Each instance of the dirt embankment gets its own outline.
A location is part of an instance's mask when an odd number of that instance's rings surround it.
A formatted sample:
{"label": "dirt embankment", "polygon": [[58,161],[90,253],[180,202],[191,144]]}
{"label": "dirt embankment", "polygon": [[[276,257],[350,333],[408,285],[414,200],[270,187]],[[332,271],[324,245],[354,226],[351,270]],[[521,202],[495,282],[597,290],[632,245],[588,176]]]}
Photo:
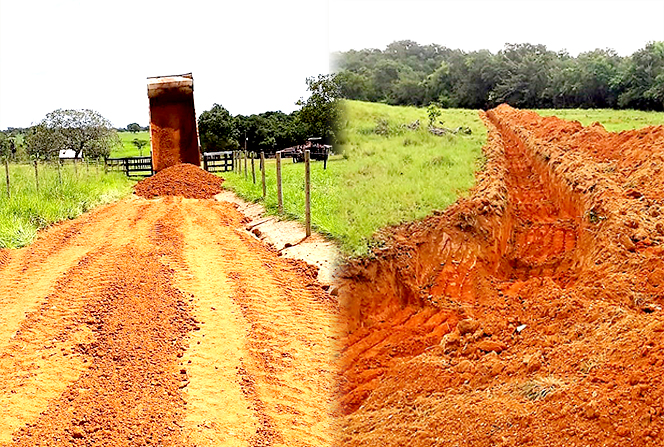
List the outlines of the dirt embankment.
{"label": "dirt embankment", "polygon": [[0,272],[0,445],[101,445],[108,446],[153,445],[202,446],[331,445],[334,420],[331,414],[334,377],[332,362],[338,325],[338,309],[316,280],[309,266],[284,258],[240,230],[244,220],[231,203],[170,197],[148,200],[134,196],[46,230],[31,247],[1,253]]}
{"label": "dirt embankment", "polygon": [[661,169],[664,152],[664,127],[611,134],[598,125],[587,127],[502,106],[482,116],[488,128],[487,164],[470,196],[436,216],[391,230],[384,235],[386,245],[373,258],[350,266],[339,294],[352,323],[341,358],[345,375],[340,388],[343,411],[343,445],[452,445],[485,446],[656,445],[664,443],[664,389],[659,380],[664,364],[664,264],[662,260],[664,185]]}

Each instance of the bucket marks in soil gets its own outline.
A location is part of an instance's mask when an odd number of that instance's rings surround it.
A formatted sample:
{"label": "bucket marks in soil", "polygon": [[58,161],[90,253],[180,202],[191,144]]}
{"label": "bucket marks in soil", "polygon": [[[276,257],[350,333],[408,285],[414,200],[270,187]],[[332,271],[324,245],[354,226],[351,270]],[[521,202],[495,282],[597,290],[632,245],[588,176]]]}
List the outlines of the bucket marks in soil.
{"label": "bucket marks in soil", "polygon": [[504,152],[507,175],[504,181],[507,188],[507,208],[500,225],[507,227],[507,239],[496,266],[486,259],[492,259],[491,254],[485,254],[472,244],[456,243],[447,238],[441,257],[441,267],[429,291],[434,302],[442,297],[457,302],[472,303],[476,297],[476,282],[479,275],[486,276],[491,274],[501,281],[526,281],[532,278],[550,277],[561,285],[569,283],[575,276],[574,263],[580,224],[576,211],[568,205],[569,199],[562,198],[558,189],[551,185],[551,179],[544,176],[544,168],[537,169],[536,161],[528,155],[523,143],[511,129],[501,125],[494,113],[488,113],[500,134]]}

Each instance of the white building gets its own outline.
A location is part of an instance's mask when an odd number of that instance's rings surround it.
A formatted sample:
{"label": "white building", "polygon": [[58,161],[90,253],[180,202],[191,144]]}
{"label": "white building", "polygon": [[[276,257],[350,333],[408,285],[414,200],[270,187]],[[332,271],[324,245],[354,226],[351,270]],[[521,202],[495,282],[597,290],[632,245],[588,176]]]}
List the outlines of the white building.
{"label": "white building", "polygon": [[65,149],[59,151],[59,159],[62,160],[72,160],[76,159],[81,160],[83,159],[82,155],[82,151],[78,158],[76,156],[76,151],[71,149]]}

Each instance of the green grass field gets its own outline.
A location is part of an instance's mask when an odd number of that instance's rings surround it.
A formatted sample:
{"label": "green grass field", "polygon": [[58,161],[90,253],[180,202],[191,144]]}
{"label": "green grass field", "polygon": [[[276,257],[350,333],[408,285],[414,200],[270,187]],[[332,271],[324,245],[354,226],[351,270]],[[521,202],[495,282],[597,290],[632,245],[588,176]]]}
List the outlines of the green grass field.
{"label": "green grass field", "polygon": [[130,193],[133,182],[120,173],[103,173],[103,165],[79,165],[75,173],[72,164],[67,164],[61,169],[60,176],[55,164],[39,164],[39,191],[36,190],[34,166],[25,164],[10,164],[10,185],[11,199],[7,198],[4,164],[0,169],[0,248],[18,248],[29,244],[35,239],[38,230],[61,220],[74,218],[96,206],[114,201]]}
{"label": "green grass field", "polygon": [[118,134],[122,143],[122,147],[112,150],[110,156],[112,158],[118,158],[138,156],[140,155],[138,150],[132,142],[135,139],[144,140],[148,142],[148,144],[142,148],[142,156],[150,156],[150,133],[147,131],[135,132],[137,133],[127,132],[118,132]]}
{"label": "green grass field", "polygon": [[647,126],[664,124],[664,112],[648,112],[633,110],[588,109],[541,109],[534,111],[543,116],[550,116],[554,115],[562,119],[579,121],[582,125],[587,126],[599,121],[608,131],[616,132],[640,128]]}
{"label": "green grass field", "polygon": [[[346,255],[360,255],[366,253],[374,233],[383,227],[421,218],[452,203],[473,184],[475,171],[481,158],[481,147],[486,139],[486,131],[475,110],[443,110],[440,119],[446,127],[469,126],[473,134],[439,137],[431,135],[426,129],[428,121],[426,109],[411,107],[399,107],[355,101],[345,101],[346,114],[343,124],[343,155],[335,156],[328,162],[328,169],[324,172],[321,162],[312,162],[312,221],[317,230],[337,240]],[[289,217],[303,220],[304,210],[303,164],[295,164],[285,159],[283,172],[285,211]],[[233,173],[227,173],[225,185],[248,200],[261,200],[260,175],[256,185]],[[266,162],[268,191],[266,206],[270,213],[276,213],[276,176],[274,160]],[[403,126],[419,120],[421,125],[418,130],[409,130]]]}

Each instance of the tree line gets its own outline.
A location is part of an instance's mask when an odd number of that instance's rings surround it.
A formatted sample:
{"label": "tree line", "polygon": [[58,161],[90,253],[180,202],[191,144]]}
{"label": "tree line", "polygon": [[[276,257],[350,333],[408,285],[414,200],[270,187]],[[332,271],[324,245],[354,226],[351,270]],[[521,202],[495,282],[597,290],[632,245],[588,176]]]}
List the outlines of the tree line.
{"label": "tree line", "polygon": [[374,49],[353,50],[332,54],[340,95],[345,98],[398,105],[412,105],[419,106],[435,103],[444,107],[467,108],[490,108],[502,103],[522,108],[626,108],[660,111],[664,110],[664,42],[651,42],[628,57],[621,57],[613,49],[599,49],[581,53],[575,58],[564,52],[549,51],[545,45],[521,44],[508,44],[495,54],[487,50],[468,52],[435,44],[425,46],[409,40],[392,42],[384,50]]}
{"label": "tree line", "polygon": [[339,100],[340,92],[333,75],[321,75],[306,80],[308,90],[310,94],[307,99],[302,98],[295,103],[301,108],[289,114],[278,111],[266,112],[247,116],[243,115],[233,115],[221,105],[215,103],[212,108],[201,113],[198,120],[199,135],[202,152],[212,152],[245,149],[245,143],[248,150],[272,154],[278,150],[304,143],[308,137],[321,137],[331,145],[337,140],[336,124],[341,114]]}
{"label": "tree line", "polygon": [[77,158],[84,156],[90,159],[100,159],[108,156],[112,148],[121,144],[118,136],[110,121],[97,112],[89,109],[59,109],[47,114],[39,123],[28,128],[9,128],[4,132],[0,132],[0,157],[16,160],[36,159],[47,160],[58,160],[60,150],[72,150]]}

